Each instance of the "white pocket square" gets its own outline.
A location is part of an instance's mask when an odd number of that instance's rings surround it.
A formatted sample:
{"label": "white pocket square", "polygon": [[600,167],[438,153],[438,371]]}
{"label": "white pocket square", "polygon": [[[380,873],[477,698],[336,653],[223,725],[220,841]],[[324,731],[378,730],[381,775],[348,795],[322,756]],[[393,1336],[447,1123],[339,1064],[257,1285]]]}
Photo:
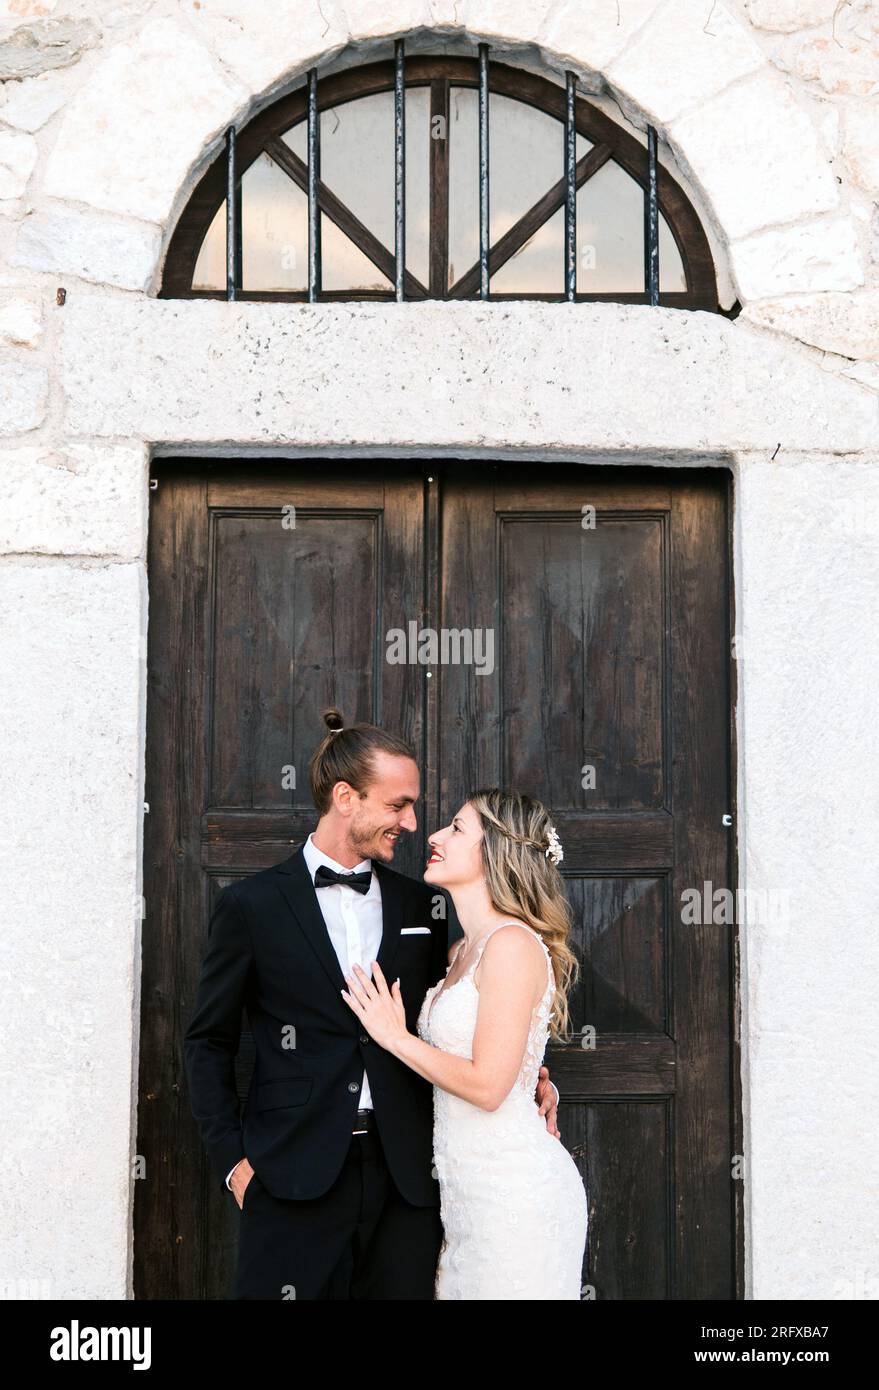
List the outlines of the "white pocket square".
{"label": "white pocket square", "polygon": [[401,935],[410,934],[408,935],[417,934],[422,934],[431,935],[431,929],[427,927],[416,927],[412,928],[401,928]]}

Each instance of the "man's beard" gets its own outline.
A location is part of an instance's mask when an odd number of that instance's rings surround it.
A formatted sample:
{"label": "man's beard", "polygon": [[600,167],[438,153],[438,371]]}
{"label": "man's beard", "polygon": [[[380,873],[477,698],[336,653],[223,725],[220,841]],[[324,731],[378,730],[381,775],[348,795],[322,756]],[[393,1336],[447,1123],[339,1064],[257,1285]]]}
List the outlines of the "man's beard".
{"label": "man's beard", "polygon": [[353,848],[359,853],[362,859],[367,858],[392,859],[395,848],[395,843],[384,839],[384,834],[386,827],[373,825],[361,827],[353,826],[350,835]]}

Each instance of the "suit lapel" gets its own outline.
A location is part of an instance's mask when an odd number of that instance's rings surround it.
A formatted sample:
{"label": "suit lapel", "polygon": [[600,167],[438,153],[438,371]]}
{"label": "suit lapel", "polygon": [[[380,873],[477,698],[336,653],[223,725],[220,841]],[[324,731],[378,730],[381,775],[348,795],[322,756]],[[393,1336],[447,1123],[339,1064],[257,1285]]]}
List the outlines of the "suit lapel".
{"label": "suit lapel", "polygon": [[[279,877],[279,886],[286,902],[305,939],[318,957],[337,991],[347,987],[318,902],[316,890],[301,845],[292,856],[276,866]],[[376,959],[386,979],[392,968],[400,938],[403,910],[401,881],[397,875],[387,872],[386,867],[373,859],[372,868],[378,878],[382,904],[382,939]]]}
{"label": "suit lapel", "polygon": [[277,866],[280,889],[306,941],[318,957],[337,991],[346,988],[346,983],[317,901],[317,893],[305,860],[302,845],[291,857]]}

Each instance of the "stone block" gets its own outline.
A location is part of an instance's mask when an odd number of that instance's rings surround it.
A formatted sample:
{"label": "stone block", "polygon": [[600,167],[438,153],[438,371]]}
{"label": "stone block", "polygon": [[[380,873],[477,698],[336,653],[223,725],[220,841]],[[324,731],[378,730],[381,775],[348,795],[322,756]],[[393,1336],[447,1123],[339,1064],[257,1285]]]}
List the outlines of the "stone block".
{"label": "stone block", "polygon": [[19,198],[24,192],[38,156],[38,145],[30,134],[9,130],[0,130],[0,200]]}
{"label": "stone block", "polygon": [[741,302],[790,293],[809,293],[855,289],[864,283],[865,275],[862,255],[852,218],[838,217],[763,232],[730,244],[730,260]]}
{"label": "stone block", "polygon": [[44,366],[5,355],[0,361],[0,380],[2,384],[0,391],[0,435],[12,435],[26,432],[38,427],[45,420],[49,391],[49,374]]}
{"label": "stone block", "polygon": [[162,236],[161,227],[82,208],[56,203],[39,207],[21,222],[9,264],[74,277],[127,289],[144,290],[150,286],[160,254]]}
{"label": "stone block", "polygon": [[43,189],[50,195],[164,225],[186,180],[247,99],[247,91],[224,75],[189,27],[170,18],[156,18],[133,37],[112,47],[67,107],[45,171]]}
{"label": "stone block", "polygon": [[673,5],[660,7],[607,69],[606,75],[625,112],[642,126],[645,118],[653,125],[664,125],[684,113],[699,107],[734,80],[764,68],[767,58],[741,21],[719,3],[707,6],[703,0],[676,0]]}
{"label": "stone block", "polygon": [[838,185],[812,122],[779,76],[764,70],[736,83],[697,110],[671,123],[667,136],[685,170],[702,190],[728,237],[742,237],[773,224],[788,223],[835,209],[839,202]]}
{"label": "stone block", "polygon": [[0,454],[0,552],[111,556],[129,560],[145,555],[148,504],[147,451],[143,444],[106,444],[64,440],[41,446],[3,450]]}

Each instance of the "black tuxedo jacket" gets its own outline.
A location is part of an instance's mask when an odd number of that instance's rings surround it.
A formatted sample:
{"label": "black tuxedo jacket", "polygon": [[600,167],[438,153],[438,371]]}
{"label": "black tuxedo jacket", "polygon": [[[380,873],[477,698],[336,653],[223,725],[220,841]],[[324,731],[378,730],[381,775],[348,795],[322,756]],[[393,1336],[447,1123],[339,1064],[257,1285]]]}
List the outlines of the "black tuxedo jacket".
{"label": "black tuxedo jacket", "polygon": [[[223,889],[212,912],[194,1012],[183,1043],[191,1106],[207,1153],[222,1184],[233,1165],[246,1156],[269,1193],[280,1198],[309,1199],[323,1195],[335,1182],[349,1148],[361,1097],[363,1070],[367,1071],[377,1127],[390,1171],[404,1198],[415,1206],[439,1205],[439,1182],[432,1176],[433,1086],[372,1040],[340,993],[347,987],[317,901],[317,895],[301,846],[289,859]],[[383,935],[376,959],[390,985],[398,975],[409,1029],[414,1032],[425,992],[446,974],[449,945],[463,934],[459,926],[431,915],[437,890],[372,860],[382,894]],[[244,1108],[241,1114],[234,1075],[243,1008],[247,1010],[256,1050],[255,1068]],[[403,928],[428,927],[431,934],[400,934]]]}

